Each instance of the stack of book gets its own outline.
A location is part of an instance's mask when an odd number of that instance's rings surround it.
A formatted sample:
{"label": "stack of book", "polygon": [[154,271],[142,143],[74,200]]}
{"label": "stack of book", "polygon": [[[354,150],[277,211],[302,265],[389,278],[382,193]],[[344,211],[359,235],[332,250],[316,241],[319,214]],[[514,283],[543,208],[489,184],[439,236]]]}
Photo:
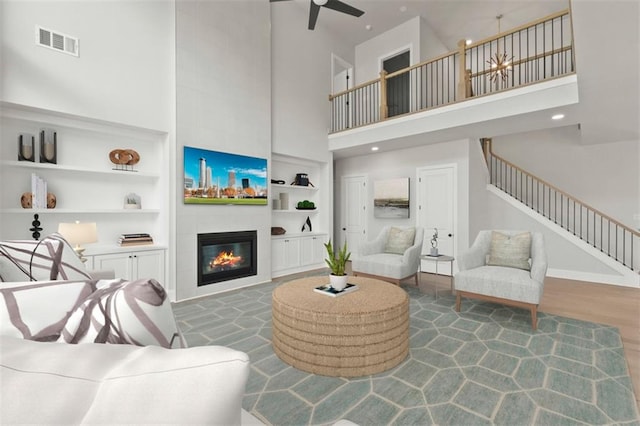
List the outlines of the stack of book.
{"label": "stack of book", "polygon": [[32,207],[34,209],[47,209],[47,182],[42,178],[34,173],[32,173],[31,178]]}
{"label": "stack of book", "polygon": [[122,234],[118,240],[118,244],[121,246],[145,245],[153,244],[153,239],[149,234],[145,233],[137,233],[133,234]]}

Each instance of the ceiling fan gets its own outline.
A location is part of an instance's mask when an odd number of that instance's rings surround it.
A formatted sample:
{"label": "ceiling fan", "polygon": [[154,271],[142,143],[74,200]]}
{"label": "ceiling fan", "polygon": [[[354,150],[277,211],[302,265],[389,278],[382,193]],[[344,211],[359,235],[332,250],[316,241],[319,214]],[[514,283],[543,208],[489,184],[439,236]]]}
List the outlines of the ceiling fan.
{"label": "ceiling fan", "polygon": [[[339,0],[310,0],[309,22],[308,29],[312,31],[315,27],[319,12],[321,7],[325,7],[337,11],[357,17],[359,17],[364,14],[364,11],[360,10],[345,3]],[[287,0],[270,0],[270,2],[289,1]]]}

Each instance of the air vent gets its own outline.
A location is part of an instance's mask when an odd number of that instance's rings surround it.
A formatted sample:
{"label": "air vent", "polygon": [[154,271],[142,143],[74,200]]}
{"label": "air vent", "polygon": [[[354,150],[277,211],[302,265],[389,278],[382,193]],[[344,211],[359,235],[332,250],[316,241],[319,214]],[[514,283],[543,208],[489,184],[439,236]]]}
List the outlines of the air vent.
{"label": "air vent", "polygon": [[79,56],[79,42],[77,38],[66,35],[59,32],[51,30],[38,26],[36,26],[36,43],[40,46],[45,47],[75,56]]}

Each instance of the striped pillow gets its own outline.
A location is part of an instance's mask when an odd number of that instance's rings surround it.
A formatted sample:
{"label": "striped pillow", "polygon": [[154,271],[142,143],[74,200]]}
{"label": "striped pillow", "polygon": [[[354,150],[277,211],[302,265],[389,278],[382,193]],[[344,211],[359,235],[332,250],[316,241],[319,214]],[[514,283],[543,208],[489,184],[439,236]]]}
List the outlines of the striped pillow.
{"label": "striped pillow", "polygon": [[131,281],[117,280],[101,280],[97,282],[96,289],[71,315],[58,341],[70,343],[97,343],[130,344],[141,346],[154,345],[170,348],[187,347],[177,327],[171,306],[164,289],[155,279],[142,279]]}
{"label": "striped pillow", "polygon": [[24,282],[7,284],[0,286],[0,335],[9,336],[38,341],[56,341],[72,312],[91,294],[95,291],[94,283],[90,281],[41,281],[39,282]]}
{"label": "striped pillow", "polygon": [[92,278],[87,272],[84,264],[78,257],[71,246],[60,234],[54,233],[39,241],[31,240],[0,241],[0,273],[3,281],[76,280],[88,280]]}

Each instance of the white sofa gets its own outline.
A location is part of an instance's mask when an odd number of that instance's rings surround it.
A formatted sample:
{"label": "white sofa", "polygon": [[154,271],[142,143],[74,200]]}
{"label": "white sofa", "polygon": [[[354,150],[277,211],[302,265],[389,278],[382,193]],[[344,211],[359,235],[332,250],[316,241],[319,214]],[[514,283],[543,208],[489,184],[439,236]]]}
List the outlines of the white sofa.
{"label": "white sofa", "polygon": [[[69,258],[70,267],[64,266],[66,277],[76,274],[76,279],[0,282],[0,424],[159,424],[210,424],[233,425],[259,422],[243,410],[241,405],[250,368],[248,354],[225,347],[211,346],[187,348],[176,324],[169,300],[161,285],[154,280],[92,280],[82,276],[85,272]],[[6,270],[17,265],[7,259],[7,245],[17,250],[20,244],[0,242],[0,276],[6,277],[19,272]]]}

